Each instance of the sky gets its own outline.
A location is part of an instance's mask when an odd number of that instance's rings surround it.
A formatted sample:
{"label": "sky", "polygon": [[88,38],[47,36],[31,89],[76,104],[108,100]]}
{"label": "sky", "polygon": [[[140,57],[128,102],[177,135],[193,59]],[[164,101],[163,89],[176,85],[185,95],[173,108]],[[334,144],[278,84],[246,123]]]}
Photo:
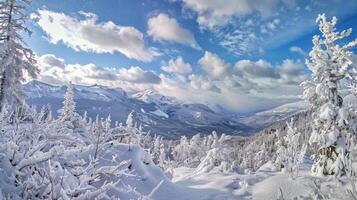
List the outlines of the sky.
{"label": "sky", "polygon": [[[121,87],[130,93],[145,90],[153,90],[164,95],[171,96],[186,102],[207,104],[213,108],[239,113],[248,113],[266,109],[289,102],[299,101],[302,90],[300,83],[309,78],[309,72],[304,64],[312,45],[312,36],[319,33],[315,20],[319,13],[325,13],[330,18],[335,15],[338,19],[337,30],[351,28],[357,30],[357,0],[342,1],[336,0],[157,0],[60,0],[33,0],[30,10],[29,28],[33,31],[31,37],[25,37],[25,41],[36,54],[40,71],[38,79],[49,84],[60,85],[71,81],[76,84],[89,85],[98,84],[114,87]],[[352,32],[350,39],[357,38],[357,32]]]}

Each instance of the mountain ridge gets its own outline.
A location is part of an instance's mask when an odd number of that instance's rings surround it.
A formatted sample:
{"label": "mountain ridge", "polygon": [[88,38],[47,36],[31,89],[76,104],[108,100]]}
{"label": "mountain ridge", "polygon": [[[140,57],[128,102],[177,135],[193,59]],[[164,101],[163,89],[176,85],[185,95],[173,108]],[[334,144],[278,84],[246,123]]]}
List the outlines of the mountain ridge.
{"label": "mountain ridge", "polygon": [[[234,135],[247,135],[253,132],[253,128],[240,122],[233,118],[217,113],[204,104],[191,104],[180,102],[173,97],[167,97],[152,91],[148,91],[140,92],[130,95],[121,88],[110,88],[105,86],[97,85],[86,86],[80,85],[74,85],[74,97],[77,106],[76,108],[78,113],[83,114],[86,110],[89,117],[93,118],[97,116],[104,117],[111,115],[113,121],[125,123],[127,116],[131,111],[135,112],[135,121],[139,124],[143,126],[144,131],[149,131],[153,134],[161,135],[166,138],[176,139],[183,135],[190,137],[196,134],[209,134],[213,131]],[[54,115],[57,116],[57,110],[61,108],[64,95],[66,91],[67,86],[55,86],[38,81],[32,81],[24,85],[25,92],[28,96],[27,101],[28,105],[34,105],[39,108],[50,103]]]}

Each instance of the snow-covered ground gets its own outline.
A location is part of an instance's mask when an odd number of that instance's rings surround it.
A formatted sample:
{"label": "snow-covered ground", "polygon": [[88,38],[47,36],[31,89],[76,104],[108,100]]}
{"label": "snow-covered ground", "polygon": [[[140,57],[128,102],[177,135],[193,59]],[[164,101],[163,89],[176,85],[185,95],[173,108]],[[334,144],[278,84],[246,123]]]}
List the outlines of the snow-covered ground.
{"label": "snow-covered ground", "polygon": [[[294,199],[296,196],[299,199],[309,199],[314,197],[319,193],[314,182],[321,183],[321,193],[325,195],[324,198],[329,199],[351,199],[346,192],[346,188],[350,187],[349,183],[347,179],[325,178],[316,177],[310,174],[311,161],[305,160],[300,170],[299,176],[295,179],[291,179],[288,173],[278,171],[274,168],[272,163],[268,163],[262,166],[257,172],[244,174],[232,173],[224,173],[218,170],[213,170],[207,173],[203,173],[197,172],[195,168],[191,168],[181,167],[174,170],[172,181],[177,188],[181,188],[181,191],[187,190],[191,193],[180,193],[173,199],[182,200],[188,199],[203,200],[211,200],[216,199],[220,200],[243,199],[266,200],[274,200],[281,196],[281,192],[284,199]],[[160,193],[160,189],[156,192]]]}

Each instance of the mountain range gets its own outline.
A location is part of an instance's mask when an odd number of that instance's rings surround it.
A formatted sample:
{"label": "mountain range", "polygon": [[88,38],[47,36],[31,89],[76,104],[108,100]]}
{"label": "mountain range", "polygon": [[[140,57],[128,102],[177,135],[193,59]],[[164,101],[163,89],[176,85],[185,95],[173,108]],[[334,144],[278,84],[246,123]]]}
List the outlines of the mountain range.
{"label": "mountain range", "polygon": [[[114,88],[98,85],[87,86],[79,85],[74,85],[74,96],[76,103],[76,110],[80,115],[86,112],[89,117],[94,118],[98,115],[100,117],[106,117],[110,114],[113,122],[117,121],[125,124],[128,114],[133,111],[135,120],[137,124],[142,126],[144,131],[150,131],[151,134],[161,135],[166,138],[176,139],[183,135],[190,137],[198,133],[203,134],[208,134],[215,131],[232,135],[237,135],[246,136],[265,128],[277,121],[283,120],[296,114],[306,109],[307,105],[304,101],[300,101],[283,105],[269,110],[240,116],[229,114],[214,110],[207,106],[202,104],[184,103],[173,97],[168,97],[153,91],[149,90],[140,91],[130,95],[124,90],[120,88]],[[24,85],[24,89],[28,97],[27,103],[35,106],[39,109],[46,104],[50,104],[55,118],[58,114],[58,110],[62,107],[63,98],[68,86],[56,86],[33,80]]]}
{"label": "mountain range", "polygon": [[[78,85],[74,85],[74,98],[76,102],[76,110],[79,114],[83,114],[86,110],[88,116],[94,118],[98,115],[100,117],[106,117],[110,114],[113,121],[121,122],[124,124],[129,113],[134,111],[134,119],[137,124],[142,126],[144,131],[150,131],[151,134],[161,135],[167,138],[176,139],[183,135],[190,137],[191,136],[198,133],[204,134],[208,134],[214,131],[234,135],[245,135],[254,132],[255,128],[240,122],[238,119],[229,115],[216,112],[207,106],[202,104],[193,104],[181,102],[175,98],[163,96],[156,92],[148,90],[142,91],[129,95],[122,88],[111,88],[99,85],[86,86]],[[39,109],[46,104],[50,104],[54,116],[58,115],[57,111],[62,107],[63,97],[67,89],[67,86],[56,86],[33,80],[24,85],[24,89],[28,97],[27,104],[36,106]]]}

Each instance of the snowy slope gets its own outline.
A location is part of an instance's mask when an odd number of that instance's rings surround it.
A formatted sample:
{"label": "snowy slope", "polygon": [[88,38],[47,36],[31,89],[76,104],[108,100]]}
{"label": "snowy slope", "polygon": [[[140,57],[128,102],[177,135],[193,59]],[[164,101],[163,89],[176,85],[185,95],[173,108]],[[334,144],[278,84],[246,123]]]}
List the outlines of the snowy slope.
{"label": "snowy slope", "polygon": [[299,101],[295,102],[286,104],[264,111],[252,114],[244,117],[241,117],[239,121],[241,122],[257,128],[264,128],[269,126],[275,122],[283,120],[307,109],[308,105],[305,101]]}
{"label": "snowy slope", "polygon": [[[215,130],[221,133],[234,134],[245,134],[251,131],[251,128],[227,116],[215,112],[207,106],[200,104],[188,104],[182,103],[174,98],[161,95],[152,91],[145,91],[129,96],[122,88],[111,88],[99,85],[87,86],[74,85],[75,99],[77,103],[77,112],[83,114],[86,110],[89,116],[93,118],[97,115],[101,117],[105,117],[110,114],[113,121],[117,121],[125,123],[127,116],[133,109],[134,113],[134,117],[137,123],[142,125],[144,130],[170,138],[177,138],[182,135],[191,136],[198,133],[208,134]],[[51,104],[54,115],[57,115],[57,110],[61,108],[64,94],[66,90],[66,86],[53,86],[37,81],[32,81],[23,86],[28,96],[27,102],[40,108],[44,105]]]}

